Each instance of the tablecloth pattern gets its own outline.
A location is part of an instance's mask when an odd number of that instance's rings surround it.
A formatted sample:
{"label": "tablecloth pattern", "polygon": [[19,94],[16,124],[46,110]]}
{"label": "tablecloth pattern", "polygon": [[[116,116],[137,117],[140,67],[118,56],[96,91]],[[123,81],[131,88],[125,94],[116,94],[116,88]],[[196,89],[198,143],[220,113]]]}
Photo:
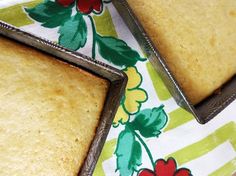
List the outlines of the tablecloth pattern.
{"label": "tablecloth pattern", "polygon": [[7,22],[24,30],[58,43],[68,48],[79,52],[123,70],[128,76],[128,83],[126,88],[125,95],[122,100],[110,131],[94,172],[93,176],[113,176],[117,175],[126,176],[132,175],[149,176],[186,176],[190,175],[199,176],[228,176],[233,174],[236,170],[236,100],[215,118],[205,125],[198,124],[192,115],[177,105],[160,78],[142,52],[139,45],[110,1],[106,0],[59,0],[55,1],[45,0],[0,0],[0,20]]}

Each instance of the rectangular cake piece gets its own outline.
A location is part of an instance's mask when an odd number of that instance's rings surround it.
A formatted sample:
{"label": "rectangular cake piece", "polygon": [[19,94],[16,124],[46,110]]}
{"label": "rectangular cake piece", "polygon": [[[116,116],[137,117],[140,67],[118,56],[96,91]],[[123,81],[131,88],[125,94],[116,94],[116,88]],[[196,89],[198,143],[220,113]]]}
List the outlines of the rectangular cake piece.
{"label": "rectangular cake piece", "polygon": [[60,61],[53,57],[39,51],[15,42],[0,36],[0,130],[0,176],[12,175],[21,176],[76,176],[78,173],[84,161],[91,143],[94,137],[99,121],[106,97],[109,85],[108,81],[91,74],[81,69]]}
{"label": "rectangular cake piece", "polygon": [[128,3],[133,10],[151,39],[165,60],[167,64],[190,101],[195,105],[211,94],[225,83],[236,74],[236,0],[207,0],[149,0],[127,0]]}

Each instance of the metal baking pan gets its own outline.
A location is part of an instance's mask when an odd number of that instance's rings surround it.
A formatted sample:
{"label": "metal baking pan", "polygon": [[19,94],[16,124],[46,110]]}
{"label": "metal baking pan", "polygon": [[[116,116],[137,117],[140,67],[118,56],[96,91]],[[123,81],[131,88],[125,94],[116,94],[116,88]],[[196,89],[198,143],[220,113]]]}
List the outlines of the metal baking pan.
{"label": "metal baking pan", "polygon": [[172,95],[176,101],[178,105],[179,105],[187,110],[192,113],[199,123],[203,124],[207,122],[217,115],[220,112],[228,105],[236,99],[236,75],[229,81],[221,87],[220,91],[214,93],[200,103],[194,106],[190,102],[186,96],[171,72],[158,50],[150,39],[139,21],[126,1],[127,0],[114,0],[113,3],[116,8],[127,25],[132,33],[135,37],[146,55],[155,69],[160,75]]}
{"label": "metal baking pan", "polygon": [[85,176],[92,175],[94,169],[99,156],[112,123],[114,117],[124,92],[127,81],[127,76],[121,71],[98,61],[96,61],[82,54],[73,52],[54,43],[49,41],[25,32],[1,21],[0,22],[0,35],[8,37],[49,54],[54,56],[58,59],[83,69],[93,74],[103,78],[109,81],[110,85],[105,102],[99,124],[97,128],[95,136],[91,144],[86,158],[82,166],[78,175]]}

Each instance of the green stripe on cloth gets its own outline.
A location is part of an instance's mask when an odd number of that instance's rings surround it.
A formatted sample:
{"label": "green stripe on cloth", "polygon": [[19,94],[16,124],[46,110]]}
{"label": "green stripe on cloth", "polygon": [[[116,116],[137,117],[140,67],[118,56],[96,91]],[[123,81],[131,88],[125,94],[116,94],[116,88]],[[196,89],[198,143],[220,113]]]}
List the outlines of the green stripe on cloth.
{"label": "green stripe on cloth", "polygon": [[236,170],[236,158],[234,158],[234,159],[227,163],[223,166],[209,175],[210,176],[228,176],[233,175]]}
{"label": "green stripe on cloth", "polygon": [[6,8],[0,9],[0,20],[4,21],[17,27],[20,27],[26,25],[33,24],[33,21],[30,19],[28,17],[24,11],[23,12],[23,7],[33,7],[37,4],[41,2],[43,0],[37,0],[33,1],[25,3],[14,5]]}
{"label": "green stripe on cloth", "polygon": [[[94,22],[95,20],[96,31],[100,34],[106,36],[112,36],[117,38],[118,37],[117,34],[115,27],[113,23],[112,18],[108,9],[109,8],[106,8],[103,13],[102,15],[98,16],[93,16]],[[104,25],[105,24],[107,25]]]}
{"label": "green stripe on cloth", "polygon": [[154,88],[159,99],[163,101],[168,99],[171,98],[171,95],[165,85],[162,80],[158,74],[152,66],[150,62],[147,62],[146,65],[147,69],[153,84]]}
{"label": "green stripe on cloth", "polygon": [[184,109],[183,108],[179,108],[169,113],[169,122],[167,126],[164,130],[165,132],[169,130],[173,129],[190,121],[194,119],[193,115]]}
{"label": "green stripe on cloth", "polygon": [[98,161],[94,172],[93,175],[94,176],[105,176],[105,173],[102,166],[102,163],[106,160],[112,157],[113,153],[114,153],[117,141],[117,139],[113,139],[111,140],[106,142],[104,146]]}
{"label": "green stripe on cloth", "polygon": [[236,124],[233,122],[231,122],[218,129],[213,133],[198,142],[188,146],[178,151],[167,156],[166,158],[172,157],[176,159],[178,161],[179,165],[181,165],[192,160],[193,160],[206,154],[217,147],[218,146],[228,140],[232,145],[235,151],[236,151]]}

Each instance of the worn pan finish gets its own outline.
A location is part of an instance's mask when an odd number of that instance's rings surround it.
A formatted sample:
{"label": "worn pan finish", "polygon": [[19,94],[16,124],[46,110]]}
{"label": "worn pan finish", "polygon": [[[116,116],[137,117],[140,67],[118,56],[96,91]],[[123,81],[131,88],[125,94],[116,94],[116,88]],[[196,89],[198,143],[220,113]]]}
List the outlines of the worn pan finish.
{"label": "worn pan finish", "polygon": [[145,31],[141,24],[126,1],[127,0],[114,0],[113,3],[116,8],[126,23],[130,30],[137,40],[143,50],[149,59],[155,69],[160,75],[167,86],[170,92],[175,99],[178,105],[179,105],[187,110],[192,113],[199,123],[203,124],[209,121],[225,108],[229,104],[236,99],[236,76],[226,83],[222,88],[219,93],[215,93],[197,105],[192,105],[175,79],[173,75],[158,50],[150,39],[148,35]]}
{"label": "worn pan finish", "polygon": [[58,59],[73,65],[81,68],[91,73],[101,77],[110,81],[110,85],[102,113],[99,124],[97,128],[95,136],[90,146],[87,156],[81,169],[79,175],[83,176],[87,176],[92,175],[94,169],[99,156],[112,123],[114,117],[124,92],[127,81],[127,76],[121,71],[98,61],[96,61],[82,54],[73,52],[54,43],[31,34],[23,31],[8,24],[4,22],[0,21],[0,35],[8,37],[30,46],[38,49],[46,53],[56,56],[56,59]]}

